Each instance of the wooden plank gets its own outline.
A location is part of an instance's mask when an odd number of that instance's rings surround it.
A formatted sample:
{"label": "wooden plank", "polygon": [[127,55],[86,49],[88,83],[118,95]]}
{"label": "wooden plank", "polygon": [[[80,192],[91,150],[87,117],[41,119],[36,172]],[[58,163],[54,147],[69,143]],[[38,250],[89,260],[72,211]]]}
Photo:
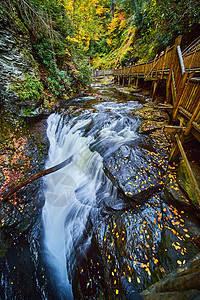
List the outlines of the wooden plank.
{"label": "wooden plank", "polygon": [[188,172],[188,174],[190,178],[192,185],[194,189],[195,194],[198,202],[200,205],[200,191],[197,183],[192,170],[186,155],[184,150],[180,139],[177,133],[175,136],[178,147],[180,151],[182,157],[185,163],[186,168]]}
{"label": "wooden plank", "polygon": [[193,54],[192,53],[192,58],[190,60],[189,68],[190,70],[193,65],[194,60],[196,55],[197,50],[197,46],[196,48]]}
{"label": "wooden plank", "polygon": [[187,128],[186,127],[180,126],[165,125],[164,126],[163,131],[167,133],[173,134],[182,132],[183,131]]}
{"label": "wooden plank", "polygon": [[192,125],[200,134],[200,124],[196,123],[198,122],[193,121],[192,124]]}
{"label": "wooden plank", "polygon": [[[176,142],[176,140],[170,152],[169,157],[169,163],[173,162],[177,160],[178,157],[179,159],[180,152],[179,148]],[[185,136],[182,134],[181,133],[181,139],[183,143]]]}
{"label": "wooden plank", "polygon": [[186,104],[184,108],[190,112],[191,114],[192,112],[190,110],[190,109],[193,99],[195,99],[195,96],[198,89],[198,85],[193,84],[192,89],[192,91],[190,95],[187,100]]}
{"label": "wooden plank", "polygon": [[185,72],[181,81],[181,84],[179,88],[177,97],[176,102],[174,106],[173,113],[172,112],[172,117],[175,121],[177,115],[178,109],[181,102],[180,103],[181,96],[183,93],[185,85],[187,79],[188,73]]}
{"label": "wooden plank", "polygon": [[193,114],[190,119],[187,125],[187,126],[186,130],[184,134],[187,135],[189,134],[192,127],[192,124],[196,117],[199,112],[200,108],[200,100],[198,104],[199,105],[197,105],[195,110],[194,110]]}
{"label": "wooden plank", "polygon": [[190,113],[180,105],[179,108],[179,112],[185,116],[186,118],[190,119],[192,115],[191,113]]}
{"label": "wooden plank", "polygon": [[185,86],[179,99],[180,100],[176,100],[178,101],[175,109],[173,115],[173,119],[176,119],[179,107],[181,105],[185,95],[188,89],[189,83],[190,83],[190,79],[193,77],[194,73],[191,73],[189,76],[188,80]]}
{"label": "wooden plank", "polygon": [[[194,77],[190,79],[191,82],[200,84],[200,78],[198,77]],[[194,74],[194,73],[193,72],[193,74]]]}

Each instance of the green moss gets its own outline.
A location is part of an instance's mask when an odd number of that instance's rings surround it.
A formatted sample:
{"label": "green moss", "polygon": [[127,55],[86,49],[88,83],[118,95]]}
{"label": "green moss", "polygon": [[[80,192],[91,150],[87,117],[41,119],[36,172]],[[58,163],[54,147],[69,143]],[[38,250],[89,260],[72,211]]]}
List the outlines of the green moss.
{"label": "green moss", "polygon": [[[177,176],[178,182],[184,191],[185,191],[192,202],[193,204],[199,207],[199,204],[193,187],[187,170],[185,164],[183,160],[180,163]],[[190,162],[191,167],[196,180],[199,185],[200,182],[200,167],[195,164]]]}
{"label": "green moss", "polygon": [[11,89],[17,93],[18,97],[24,100],[27,100],[34,99],[38,101],[39,100],[43,97],[44,93],[44,89],[42,84],[40,80],[33,75],[26,74],[25,77],[25,79],[17,79],[17,82],[14,83]]}

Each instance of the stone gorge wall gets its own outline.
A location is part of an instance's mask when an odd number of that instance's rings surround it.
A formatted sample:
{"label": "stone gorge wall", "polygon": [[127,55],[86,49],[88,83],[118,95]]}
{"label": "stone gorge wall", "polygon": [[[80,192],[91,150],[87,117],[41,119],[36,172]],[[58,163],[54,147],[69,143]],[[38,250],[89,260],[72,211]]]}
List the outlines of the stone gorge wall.
{"label": "stone gorge wall", "polygon": [[23,115],[25,110],[35,110],[41,103],[42,99],[32,98],[27,99],[23,99],[18,96],[16,91],[13,90],[13,86],[15,83],[25,79],[26,74],[34,75],[34,77],[39,79],[39,72],[37,63],[33,57],[32,53],[32,49],[30,37],[25,27],[21,29],[19,26],[23,27],[23,23],[16,22],[16,20],[12,20],[9,14],[5,15],[5,9],[2,8],[0,3],[0,99],[1,109],[8,112],[15,113],[18,115]]}

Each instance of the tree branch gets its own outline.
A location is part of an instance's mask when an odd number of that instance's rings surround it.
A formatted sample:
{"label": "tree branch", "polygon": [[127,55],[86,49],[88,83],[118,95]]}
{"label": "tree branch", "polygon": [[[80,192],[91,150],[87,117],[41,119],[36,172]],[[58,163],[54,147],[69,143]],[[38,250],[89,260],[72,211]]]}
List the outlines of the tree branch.
{"label": "tree branch", "polygon": [[51,173],[55,172],[64,167],[71,162],[72,156],[71,156],[65,160],[57,165],[54,166],[38,173],[30,177],[23,182],[20,183],[15,186],[14,185],[9,188],[8,192],[1,194],[0,199],[3,202],[7,202],[9,199],[11,195],[12,195],[19,190],[24,187],[28,184],[42,177]]}

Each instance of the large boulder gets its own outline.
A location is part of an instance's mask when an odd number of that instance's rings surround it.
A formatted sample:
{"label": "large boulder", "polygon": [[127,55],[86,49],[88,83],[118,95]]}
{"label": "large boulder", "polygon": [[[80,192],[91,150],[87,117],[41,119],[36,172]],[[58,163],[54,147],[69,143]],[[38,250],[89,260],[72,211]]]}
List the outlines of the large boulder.
{"label": "large boulder", "polygon": [[164,182],[163,177],[165,173],[167,163],[151,145],[147,137],[144,137],[137,142],[136,140],[133,145],[123,145],[121,146],[107,158],[104,158],[104,163],[105,171],[107,175],[115,184],[118,188],[119,192],[122,192],[125,196],[129,198],[135,202],[140,203],[144,202],[150,195],[163,186]]}

